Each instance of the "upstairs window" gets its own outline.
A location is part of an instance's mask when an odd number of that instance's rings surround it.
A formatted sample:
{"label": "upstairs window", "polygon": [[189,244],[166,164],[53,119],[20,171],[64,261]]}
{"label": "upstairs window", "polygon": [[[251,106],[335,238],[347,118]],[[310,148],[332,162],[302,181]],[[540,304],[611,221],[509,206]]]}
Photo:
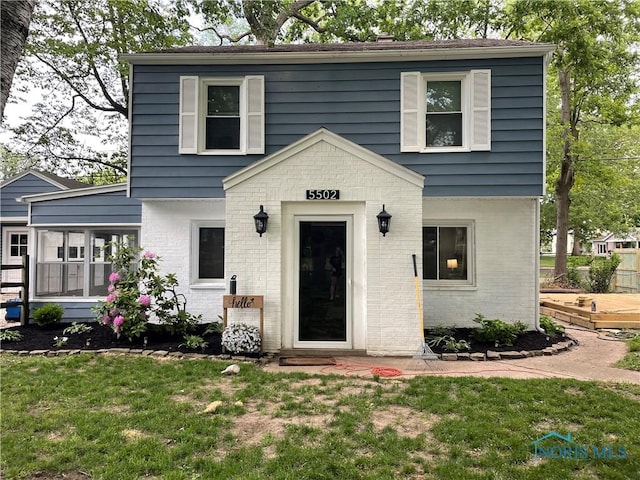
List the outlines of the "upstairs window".
{"label": "upstairs window", "polygon": [[179,152],[183,154],[221,155],[248,154],[264,154],[264,76],[228,77],[206,77],[184,76],[180,78],[180,93]]}
{"label": "upstairs window", "polygon": [[207,103],[205,123],[205,150],[215,150],[240,149],[240,133],[241,129],[240,106],[240,87],[234,85],[230,86],[224,85],[207,85]]}
{"label": "upstairs window", "polygon": [[491,142],[491,120],[490,101],[491,97],[490,70],[473,70],[469,72],[458,72],[438,74],[425,74],[418,72],[410,72],[401,74],[401,151],[426,153],[483,150],[490,150]]}
{"label": "upstairs window", "polygon": [[463,147],[462,81],[429,81],[426,85],[426,147]]}

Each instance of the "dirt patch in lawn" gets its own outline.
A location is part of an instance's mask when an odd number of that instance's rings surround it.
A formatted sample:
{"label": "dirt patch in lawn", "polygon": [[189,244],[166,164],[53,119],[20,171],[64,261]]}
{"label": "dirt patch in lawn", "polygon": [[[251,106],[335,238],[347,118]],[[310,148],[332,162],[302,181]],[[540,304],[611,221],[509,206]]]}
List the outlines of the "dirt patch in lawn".
{"label": "dirt patch in lawn", "polygon": [[26,480],[85,480],[90,479],[93,477],[87,473],[77,471],[75,472],[70,472],[59,473],[47,472],[36,472],[31,476],[26,478]]}

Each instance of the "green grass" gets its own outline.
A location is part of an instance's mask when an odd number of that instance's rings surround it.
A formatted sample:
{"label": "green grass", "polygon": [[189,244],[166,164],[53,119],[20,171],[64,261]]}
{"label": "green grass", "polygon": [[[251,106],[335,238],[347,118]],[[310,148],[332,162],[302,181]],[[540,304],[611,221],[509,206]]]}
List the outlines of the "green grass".
{"label": "green grass", "polygon": [[640,371],[640,352],[628,352],[622,359],[615,363],[616,367],[625,369],[629,370]]}
{"label": "green grass", "polygon": [[551,268],[555,266],[555,256],[551,255],[541,255],[540,258],[540,267],[547,267]]}
{"label": "green grass", "polygon": [[[589,255],[571,256],[571,255],[567,257],[567,262],[568,266],[578,267],[589,266],[589,261],[593,258]],[[555,267],[555,255],[540,255],[540,267]],[[595,261],[599,261],[597,257]]]}
{"label": "green grass", "polygon": [[[402,380],[382,380],[298,374],[267,373],[252,365],[242,365],[241,374],[230,378],[219,374],[226,364],[202,360],[156,360],[146,357],[80,355],[64,357],[0,357],[2,376],[1,421],[2,479],[32,478],[39,471],[52,476],[84,471],[94,479],[371,479],[632,479],[640,469],[640,415],[640,385],[602,384],[565,379],[523,380],[424,376]],[[552,431],[571,434],[580,445],[623,446],[628,454],[627,459],[549,459],[534,462],[532,441]],[[209,403],[219,400],[223,404],[214,414],[201,413]]]}
{"label": "green grass", "polygon": [[629,348],[629,352],[625,356],[614,365],[620,368],[637,371],[640,371],[640,335],[636,335],[636,336],[630,339],[626,342]]}
{"label": "green grass", "polygon": [[[581,255],[573,256],[571,255],[567,257],[567,262],[568,266],[579,267],[584,267],[588,266],[593,256],[587,255]],[[555,255],[540,255],[540,267],[547,267],[551,268],[555,266]],[[595,262],[603,261],[604,257],[596,257]]]}

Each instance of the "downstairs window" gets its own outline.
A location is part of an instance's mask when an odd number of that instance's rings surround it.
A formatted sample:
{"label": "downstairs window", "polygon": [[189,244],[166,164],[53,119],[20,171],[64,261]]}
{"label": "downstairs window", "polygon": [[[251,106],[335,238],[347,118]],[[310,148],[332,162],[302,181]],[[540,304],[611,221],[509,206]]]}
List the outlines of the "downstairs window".
{"label": "downstairs window", "polygon": [[426,284],[441,285],[473,285],[473,261],[472,240],[473,231],[471,223],[462,223],[458,224],[440,224],[423,226],[423,279],[427,280]]}

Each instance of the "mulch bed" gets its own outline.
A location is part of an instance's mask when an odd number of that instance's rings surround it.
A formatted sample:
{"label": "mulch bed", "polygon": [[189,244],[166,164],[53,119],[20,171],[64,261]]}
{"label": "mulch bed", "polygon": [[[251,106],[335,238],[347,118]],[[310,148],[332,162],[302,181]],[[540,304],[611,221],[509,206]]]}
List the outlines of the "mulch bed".
{"label": "mulch bed", "polygon": [[[2,350],[47,350],[51,351],[77,349],[90,351],[95,350],[115,348],[128,348],[154,350],[162,350],[170,352],[197,353],[202,353],[210,355],[221,355],[221,334],[213,334],[203,335],[207,325],[198,325],[191,334],[200,335],[209,344],[204,351],[200,349],[196,350],[190,349],[183,345],[185,341],[182,335],[172,335],[158,325],[149,325],[145,333],[131,342],[125,337],[117,338],[112,329],[95,322],[77,322],[92,326],[92,331],[85,333],[63,335],[63,330],[71,325],[66,323],[47,328],[41,327],[33,324],[8,328],[8,330],[17,331],[23,335],[23,340],[15,342],[2,342]],[[65,346],[56,347],[54,339],[55,336],[60,337],[67,336],[68,340]],[[148,338],[146,343],[144,343],[144,337]]]}
{"label": "mulch bed", "polygon": [[[40,327],[34,324],[12,327],[8,329],[22,333],[23,340],[15,342],[2,342],[2,349],[22,351],[45,350],[53,351],[58,350],[84,350],[88,351],[115,348],[128,348],[189,353],[202,353],[210,355],[222,355],[221,334],[203,334],[207,325],[200,325],[191,333],[202,336],[208,345],[205,351],[189,349],[184,345],[185,339],[180,335],[171,335],[159,325],[149,325],[146,333],[130,342],[124,337],[118,338],[110,328],[95,322],[87,323],[93,329],[87,333],[63,335],[63,330],[71,324],[66,323],[47,328]],[[489,350],[498,352],[505,351],[525,351],[542,350],[566,339],[560,335],[549,338],[541,332],[529,331],[518,337],[512,346],[497,346],[490,344],[477,342],[472,337],[472,328],[457,328],[453,335],[456,340],[466,340],[472,346],[468,353],[485,353]],[[68,340],[66,346],[57,347],[54,340],[56,336],[60,337],[67,336]],[[440,346],[430,348],[436,353],[449,353]],[[143,337],[147,338],[148,343],[144,344]]]}
{"label": "mulch bed", "polygon": [[[470,344],[470,350],[462,350],[462,352],[477,353],[485,353],[489,350],[497,352],[514,351],[529,351],[542,350],[567,339],[561,335],[550,337],[543,333],[535,331],[528,331],[517,337],[512,346],[501,345],[496,347],[494,343],[481,343],[472,338],[473,328],[459,328],[454,330],[453,336],[456,341],[465,340]],[[443,349],[443,345],[431,347],[433,353],[452,353]],[[431,332],[425,332],[427,343],[429,340],[428,336]]]}

